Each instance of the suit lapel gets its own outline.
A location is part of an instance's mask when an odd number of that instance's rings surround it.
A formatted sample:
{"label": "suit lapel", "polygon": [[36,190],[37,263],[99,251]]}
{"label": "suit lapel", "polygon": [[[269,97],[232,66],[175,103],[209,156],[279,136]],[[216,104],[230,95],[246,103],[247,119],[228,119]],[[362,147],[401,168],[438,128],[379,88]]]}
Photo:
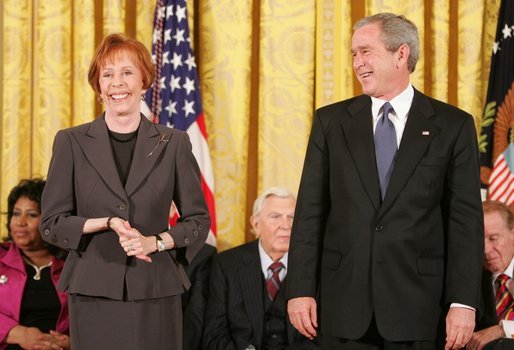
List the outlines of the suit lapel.
{"label": "suit lapel", "polygon": [[128,178],[125,187],[128,197],[132,194],[148,175],[155,165],[160,155],[170,141],[171,139],[172,130],[170,128],[168,132],[160,134],[155,125],[150,122],[143,116],[141,116],[141,122],[138,133],[136,145]]}
{"label": "suit lapel", "polygon": [[108,186],[110,188],[117,194],[125,198],[126,197],[115,163],[104,117],[102,116],[93,121],[85,134],[79,133],[74,133],[76,139],[89,162]]}
{"label": "suit lapel", "polygon": [[263,280],[260,259],[258,249],[258,240],[257,240],[248,246],[247,254],[245,254],[242,260],[242,265],[239,270],[242,294],[247,314],[251,322],[256,341],[258,342],[257,348],[260,348],[262,339],[264,314],[263,289],[262,280]]}
{"label": "suit lapel", "polygon": [[129,174],[125,188],[123,188],[115,163],[104,117],[102,116],[91,123],[89,128],[85,134],[75,133],[74,134],[86,157],[95,169],[99,175],[114,192],[120,195],[124,198],[131,195],[148,175],[155,165],[160,155],[171,138],[172,130],[161,135],[155,126],[142,115],[141,122],[138,132],[138,136]]}
{"label": "suit lapel", "polygon": [[379,212],[384,213],[388,208],[392,205],[395,199],[399,194],[419,162],[423,157],[430,143],[439,131],[437,126],[429,120],[431,116],[435,115],[435,111],[426,97],[415,89],[414,97],[405,127],[391,179],[383,202]]}
{"label": "suit lapel", "polygon": [[367,96],[363,95],[358,97],[348,108],[348,113],[352,116],[342,121],[342,127],[349,151],[368,196],[376,209],[380,204],[380,196],[377,171],[375,158],[373,129],[371,109],[371,99]]}

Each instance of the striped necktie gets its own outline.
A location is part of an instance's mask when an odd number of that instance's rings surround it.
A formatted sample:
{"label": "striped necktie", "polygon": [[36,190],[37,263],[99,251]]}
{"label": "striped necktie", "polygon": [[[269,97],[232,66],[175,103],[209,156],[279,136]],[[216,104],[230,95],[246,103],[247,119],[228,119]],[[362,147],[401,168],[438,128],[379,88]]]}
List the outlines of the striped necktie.
{"label": "striped necktie", "polygon": [[496,291],[496,310],[498,321],[503,320],[514,320],[513,298],[510,292],[507,287],[507,283],[510,279],[507,275],[501,274],[495,279]]}
{"label": "striped necktie", "polygon": [[268,295],[271,300],[275,300],[281,285],[281,282],[279,276],[280,271],[284,268],[284,265],[279,261],[278,261],[271,264],[268,269],[272,275],[267,279],[266,283]]}

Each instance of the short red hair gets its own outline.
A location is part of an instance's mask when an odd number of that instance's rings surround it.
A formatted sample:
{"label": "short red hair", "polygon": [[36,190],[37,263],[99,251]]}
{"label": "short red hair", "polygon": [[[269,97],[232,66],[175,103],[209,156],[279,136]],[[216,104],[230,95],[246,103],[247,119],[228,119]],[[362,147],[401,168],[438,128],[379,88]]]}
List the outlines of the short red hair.
{"label": "short red hair", "polygon": [[155,68],[150,54],[145,46],[137,40],[129,37],[121,33],[116,34],[111,34],[106,36],[97,48],[89,67],[88,76],[88,80],[93,89],[96,93],[100,94],[99,74],[101,70],[108,62],[112,62],[122,55],[128,55],[133,62],[141,71],[143,79],[143,89],[149,89],[153,83],[155,76]]}

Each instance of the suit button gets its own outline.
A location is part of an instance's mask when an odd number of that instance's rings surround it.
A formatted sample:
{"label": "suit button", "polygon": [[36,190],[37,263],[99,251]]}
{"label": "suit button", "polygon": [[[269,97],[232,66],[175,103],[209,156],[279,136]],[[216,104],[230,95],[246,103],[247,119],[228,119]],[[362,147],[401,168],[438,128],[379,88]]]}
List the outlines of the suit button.
{"label": "suit button", "polygon": [[64,239],[62,243],[62,245],[66,247],[67,245],[68,247],[69,241],[66,239]]}
{"label": "suit button", "polygon": [[199,224],[201,225],[198,225],[198,229],[201,230],[203,229],[203,225]]}
{"label": "suit button", "polygon": [[45,229],[44,231],[44,235],[47,236],[51,235],[50,234],[50,230],[49,229]]}
{"label": "suit button", "polygon": [[189,244],[190,242],[189,238],[185,238],[184,242],[186,243],[184,244]]}
{"label": "suit button", "polygon": [[379,225],[375,227],[375,231],[377,232],[381,232],[383,230],[383,226]]}
{"label": "suit button", "polygon": [[121,204],[117,207],[121,210],[126,210],[127,206],[123,203]]}
{"label": "suit button", "polygon": [[196,238],[199,234],[199,232],[195,230],[193,233],[193,234]]}

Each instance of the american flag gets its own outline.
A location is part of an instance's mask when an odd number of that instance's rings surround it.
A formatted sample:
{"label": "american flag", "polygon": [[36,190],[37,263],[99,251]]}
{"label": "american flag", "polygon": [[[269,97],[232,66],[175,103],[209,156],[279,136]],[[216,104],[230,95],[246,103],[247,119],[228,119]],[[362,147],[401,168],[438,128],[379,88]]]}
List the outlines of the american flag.
{"label": "american flag", "polygon": [[200,96],[198,74],[190,39],[186,0],[158,0],[155,11],[152,50],[152,56],[157,68],[156,78],[153,87],[146,93],[146,101],[142,105],[142,112],[155,122],[186,131],[190,137],[194,154],[200,167],[202,178],[202,186],[211,218],[211,228],[207,242],[214,246],[216,242],[216,230],[213,171],[207,141],[207,134]]}
{"label": "american flag", "polygon": [[500,201],[510,206],[514,201],[514,145],[512,142],[503,153],[499,155],[494,164],[490,178],[490,182],[488,190],[488,196],[489,200]]}

